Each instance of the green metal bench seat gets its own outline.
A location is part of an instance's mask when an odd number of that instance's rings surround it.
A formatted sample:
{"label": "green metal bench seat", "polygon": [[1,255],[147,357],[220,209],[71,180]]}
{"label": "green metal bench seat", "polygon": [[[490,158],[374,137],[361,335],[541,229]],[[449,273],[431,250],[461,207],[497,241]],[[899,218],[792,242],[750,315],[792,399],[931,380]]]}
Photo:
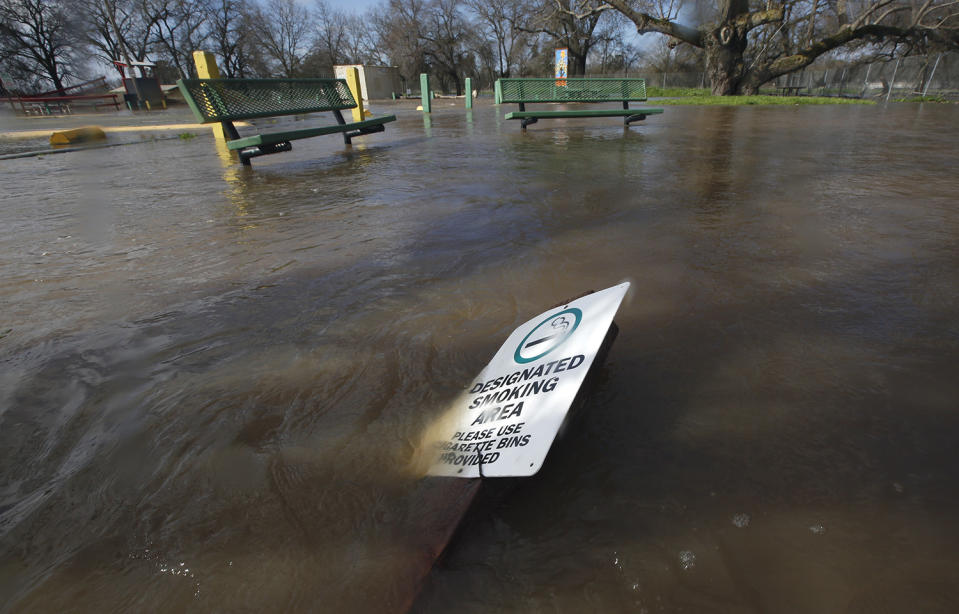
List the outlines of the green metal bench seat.
{"label": "green metal bench seat", "polygon": [[[644,119],[649,115],[664,113],[663,109],[648,107],[629,108],[629,102],[645,102],[647,98],[645,79],[594,79],[590,78],[562,79],[504,78],[498,80],[495,85],[496,103],[517,103],[520,111],[505,114],[507,120],[520,119],[523,130],[540,119],[553,118],[598,117],[624,117],[625,126]],[[526,103],[595,103],[599,102],[622,102],[622,109],[596,109],[526,110]]]}
{"label": "green metal bench seat", "polygon": [[[327,134],[342,133],[346,145],[355,137],[384,131],[384,124],[396,120],[394,114],[352,122],[345,122],[342,111],[356,108],[357,104],[344,79],[181,79],[176,83],[200,123],[221,123],[228,139],[227,148],[237,151],[242,163],[250,166],[250,158],[293,149],[290,141]],[[332,111],[337,122],[333,125],[240,137],[232,121]]]}

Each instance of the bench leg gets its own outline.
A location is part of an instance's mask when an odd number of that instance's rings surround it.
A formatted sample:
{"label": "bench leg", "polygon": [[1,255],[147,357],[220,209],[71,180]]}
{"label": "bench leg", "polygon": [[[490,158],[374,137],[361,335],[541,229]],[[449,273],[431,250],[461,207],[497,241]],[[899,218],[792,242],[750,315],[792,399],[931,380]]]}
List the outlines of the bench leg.
{"label": "bench leg", "polygon": [[[228,121],[221,121],[221,126],[228,140],[235,140],[240,138],[239,134],[232,122]],[[253,156],[245,155],[243,149],[237,152],[240,162],[245,166],[251,166],[249,158]]]}
{"label": "bench leg", "polygon": [[240,138],[240,137],[233,123],[229,121],[221,121],[221,126],[229,140],[236,140]]}
{"label": "bench leg", "polygon": [[538,118],[534,117],[524,118],[521,121],[522,130],[525,131],[528,125],[534,124],[538,122]]}
{"label": "bench leg", "polygon": [[292,147],[291,143],[287,141],[269,145],[262,145],[243,149],[238,151],[238,155],[242,163],[246,166],[251,166],[250,158],[277,153],[291,151]]}
{"label": "bench leg", "polygon": [[624,118],[624,123],[627,127],[631,123],[635,121],[640,121],[646,118],[646,114],[639,114],[635,115],[629,115]]}
{"label": "bench leg", "polygon": [[[343,125],[346,123],[344,117],[339,109],[334,109],[333,112],[338,124]],[[352,137],[350,133],[344,132],[342,133],[344,142],[347,145],[351,145],[351,139]]]}
{"label": "bench leg", "polygon": [[347,144],[350,144],[351,138],[385,131],[385,127],[382,123],[378,125],[372,126],[349,132],[345,132],[344,135]]}

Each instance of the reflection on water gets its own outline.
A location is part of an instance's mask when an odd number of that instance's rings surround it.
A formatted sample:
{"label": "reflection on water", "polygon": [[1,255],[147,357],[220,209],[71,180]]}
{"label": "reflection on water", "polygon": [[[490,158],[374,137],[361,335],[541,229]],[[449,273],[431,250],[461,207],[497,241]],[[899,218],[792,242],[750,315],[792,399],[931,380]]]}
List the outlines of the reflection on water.
{"label": "reflection on water", "polygon": [[423,112],[422,115],[423,126],[424,134],[428,137],[432,137],[432,122],[430,113]]}
{"label": "reflection on water", "polygon": [[428,116],[397,104],[398,121],[347,148],[335,137],[298,141],[293,152],[254,159],[250,171],[207,137],[4,162],[0,258],[0,599],[2,611],[391,611],[404,610],[416,588],[428,531],[443,523],[446,502],[415,468],[416,441],[517,325],[565,297],[630,279],[636,292],[616,317],[621,331],[582,420],[553,452],[543,470],[464,526],[413,606],[413,611],[605,611],[957,611],[957,463],[959,323],[956,109],[950,106],[845,108],[673,108],[625,131],[615,120],[543,120],[524,133],[492,107],[438,109]]}

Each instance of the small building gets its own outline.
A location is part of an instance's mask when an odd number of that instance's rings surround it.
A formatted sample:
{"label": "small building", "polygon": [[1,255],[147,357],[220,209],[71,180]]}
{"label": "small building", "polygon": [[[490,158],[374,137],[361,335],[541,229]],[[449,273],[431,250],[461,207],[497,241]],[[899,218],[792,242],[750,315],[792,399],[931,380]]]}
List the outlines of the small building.
{"label": "small building", "polygon": [[353,67],[358,68],[361,91],[364,102],[377,99],[390,99],[399,94],[403,91],[401,78],[397,67],[357,65],[335,65],[334,74],[336,78],[346,78],[346,70]]}

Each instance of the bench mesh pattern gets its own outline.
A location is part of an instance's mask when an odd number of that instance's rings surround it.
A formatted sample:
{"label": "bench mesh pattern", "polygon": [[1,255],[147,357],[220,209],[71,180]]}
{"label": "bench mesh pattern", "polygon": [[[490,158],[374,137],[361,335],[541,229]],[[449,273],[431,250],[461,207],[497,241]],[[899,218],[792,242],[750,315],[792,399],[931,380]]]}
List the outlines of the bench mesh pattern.
{"label": "bench mesh pattern", "polygon": [[501,98],[502,103],[557,102],[639,101],[647,100],[645,79],[592,79],[588,78],[572,79],[514,79],[500,78]]}
{"label": "bench mesh pattern", "polygon": [[344,79],[190,79],[178,81],[178,85],[201,123],[247,119],[262,117],[350,109],[357,105]]}

